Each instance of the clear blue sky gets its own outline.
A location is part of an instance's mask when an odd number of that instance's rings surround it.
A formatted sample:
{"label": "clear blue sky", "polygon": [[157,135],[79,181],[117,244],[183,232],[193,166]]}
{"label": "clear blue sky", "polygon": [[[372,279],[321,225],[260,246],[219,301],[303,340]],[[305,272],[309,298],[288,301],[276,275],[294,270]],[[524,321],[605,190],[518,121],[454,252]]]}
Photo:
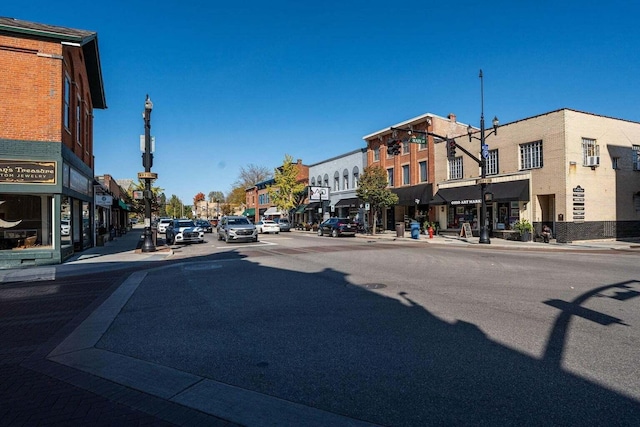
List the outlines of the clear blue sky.
{"label": "clear blue sky", "polygon": [[66,1],[34,0],[27,2],[5,2],[0,10],[3,16],[97,32],[108,110],[95,110],[95,143],[96,173],[131,179],[142,169],[138,136],[144,133],[142,114],[146,93],[154,103],[150,130],[157,140],[153,171],[160,175],[156,184],[189,205],[197,192],[229,191],[241,167],[251,163],[272,168],[281,164],[286,153],[308,165],[365,146],[361,137],[393,124],[428,112],[443,116],[453,111],[461,122],[479,126],[480,88],[478,69],[484,70],[485,116],[488,121],[497,114],[502,124],[565,107],[640,122],[640,6],[631,0],[591,1],[488,1],[466,0],[444,2],[355,0],[295,1],[219,1],[193,0],[137,1]]}

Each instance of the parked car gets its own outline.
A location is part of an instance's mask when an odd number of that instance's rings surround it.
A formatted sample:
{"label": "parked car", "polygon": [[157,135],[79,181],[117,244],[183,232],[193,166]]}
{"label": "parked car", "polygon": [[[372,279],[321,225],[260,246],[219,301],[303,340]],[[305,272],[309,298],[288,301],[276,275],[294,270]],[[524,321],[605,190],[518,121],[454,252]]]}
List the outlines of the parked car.
{"label": "parked car", "polygon": [[160,218],[158,221],[157,225],[158,233],[162,234],[166,233],[166,229],[169,224],[173,222],[174,221],[170,218]]}
{"label": "parked car", "polygon": [[218,219],[212,219],[208,221],[210,222],[210,223],[213,228],[217,228],[218,224]]}
{"label": "parked car", "polygon": [[330,218],[322,222],[318,227],[318,236],[329,235],[332,237],[347,236],[355,236],[357,228],[356,224],[353,220],[346,218]]}
{"label": "parked car", "polygon": [[200,219],[202,220],[197,220],[195,221],[195,225],[202,228],[205,233],[211,233],[213,232],[213,228],[210,222],[206,220],[204,220]]}
{"label": "parked car", "polygon": [[64,236],[69,236],[70,234],[70,220],[61,220],[61,235]]}
{"label": "parked car", "polygon": [[247,217],[241,216],[224,216],[220,221],[218,225],[218,240],[223,240],[228,243],[232,241],[249,241],[258,242],[258,232],[255,225],[251,223]]}
{"label": "parked car", "polygon": [[274,221],[270,220],[261,220],[263,221],[258,221],[255,226],[256,226],[258,233],[272,233],[279,234],[280,230],[280,228],[278,224]]}
{"label": "parked car", "polygon": [[165,239],[167,244],[194,243],[204,243],[204,232],[202,228],[197,226],[192,220],[184,219],[175,219],[166,228],[166,234]]}
{"label": "parked car", "polygon": [[279,218],[275,220],[274,220],[279,226],[280,227],[280,231],[285,232],[289,232],[291,229],[291,224],[287,218]]}

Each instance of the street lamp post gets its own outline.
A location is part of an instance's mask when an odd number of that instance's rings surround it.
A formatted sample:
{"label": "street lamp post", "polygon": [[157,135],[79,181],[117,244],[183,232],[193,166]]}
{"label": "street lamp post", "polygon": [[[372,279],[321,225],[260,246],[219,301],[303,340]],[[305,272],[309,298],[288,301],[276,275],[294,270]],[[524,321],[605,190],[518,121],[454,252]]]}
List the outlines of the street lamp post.
{"label": "street lamp post", "polygon": [[145,128],[144,145],[143,164],[145,168],[145,189],[144,193],[145,211],[145,220],[144,241],[141,250],[143,252],[154,252],[156,249],[152,239],[151,224],[151,179],[150,177],[152,162],[150,126],[150,117],[153,106],[153,104],[147,94],[145,105],[145,109],[143,115]]}
{"label": "street lamp post", "polygon": [[[486,178],[486,166],[488,154],[488,148],[485,143],[486,138],[492,134],[497,134],[498,122],[497,116],[492,120],[493,130],[489,134],[485,135],[484,109],[483,94],[483,73],[480,69],[479,76],[481,83],[481,107],[480,130],[480,159],[481,177],[480,181],[481,189],[481,197],[480,226],[479,243],[484,244],[490,244],[489,230],[488,230],[486,222],[487,215],[486,192],[486,187],[487,183]],[[479,139],[472,136],[473,129],[469,124],[468,131],[469,141],[471,142],[472,138]]]}

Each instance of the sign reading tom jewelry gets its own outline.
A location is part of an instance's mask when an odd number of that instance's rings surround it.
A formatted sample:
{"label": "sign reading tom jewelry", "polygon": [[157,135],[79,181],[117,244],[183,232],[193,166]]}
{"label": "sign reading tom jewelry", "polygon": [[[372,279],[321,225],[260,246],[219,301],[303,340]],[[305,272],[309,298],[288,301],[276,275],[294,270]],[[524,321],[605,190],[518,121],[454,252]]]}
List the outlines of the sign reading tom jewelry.
{"label": "sign reading tom jewelry", "polygon": [[573,188],[573,216],[574,222],[583,222],[585,218],[585,190],[579,186]]}
{"label": "sign reading tom jewelry", "polygon": [[52,184],[56,184],[56,162],[49,162],[13,160],[0,160],[0,182],[9,183],[31,183]]}

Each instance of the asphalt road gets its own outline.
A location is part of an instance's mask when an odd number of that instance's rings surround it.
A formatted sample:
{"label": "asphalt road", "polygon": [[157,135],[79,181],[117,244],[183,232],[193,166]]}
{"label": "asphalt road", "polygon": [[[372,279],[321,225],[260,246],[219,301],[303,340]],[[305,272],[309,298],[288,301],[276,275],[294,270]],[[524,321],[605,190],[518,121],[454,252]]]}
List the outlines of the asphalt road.
{"label": "asphalt road", "polygon": [[[309,234],[285,233],[261,237],[259,244],[227,244],[207,235],[207,243],[174,248],[175,254],[160,266],[132,275],[71,334],[48,355],[51,361],[159,398],[168,405],[181,406],[241,425],[379,425],[497,424],[636,425],[640,415],[640,384],[636,361],[640,344],[640,291],[638,253],[560,252],[533,252],[422,245],[400,242],[345,238],[322,238]],[[149,412],[149,406],[137,405],[136,409]],[[184,424],[201,424],[192,420],[185,418]]]}

